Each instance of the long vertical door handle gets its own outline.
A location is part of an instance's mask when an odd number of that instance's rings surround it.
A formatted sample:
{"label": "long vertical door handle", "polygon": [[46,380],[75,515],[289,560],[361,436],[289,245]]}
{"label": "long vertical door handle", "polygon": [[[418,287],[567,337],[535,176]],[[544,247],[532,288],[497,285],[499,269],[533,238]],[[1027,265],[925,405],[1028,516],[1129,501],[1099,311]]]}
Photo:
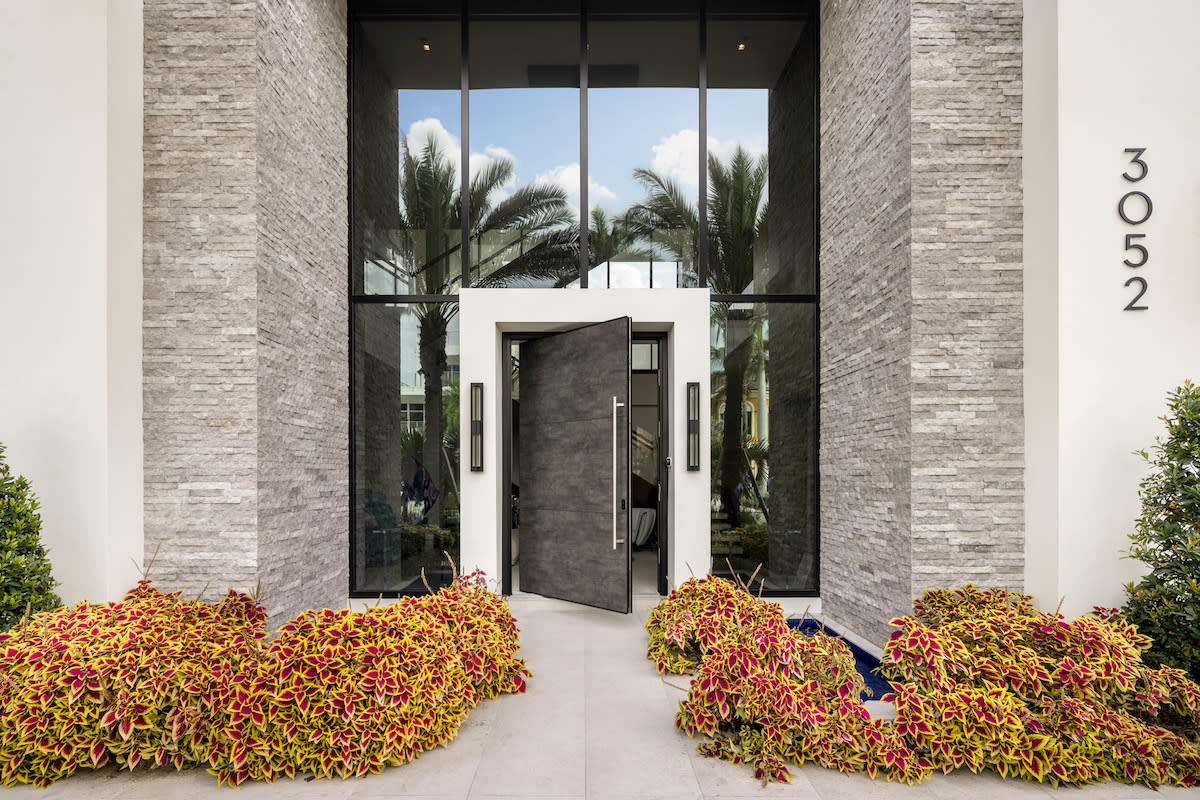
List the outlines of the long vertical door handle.
{"label": "long vertical door handle", "polygon": [[617,408],[624,408],[624,403],[618,402],[617,397],[613,395],[612,399],[613,427],[613,457],[612,480],[613,510],[612,522],[613,540],[613,549],[616,550],[618,543],[624,543],[624,539],[618,539],[617,533],[618,527],[618,461],[617,457],[618,439]]}

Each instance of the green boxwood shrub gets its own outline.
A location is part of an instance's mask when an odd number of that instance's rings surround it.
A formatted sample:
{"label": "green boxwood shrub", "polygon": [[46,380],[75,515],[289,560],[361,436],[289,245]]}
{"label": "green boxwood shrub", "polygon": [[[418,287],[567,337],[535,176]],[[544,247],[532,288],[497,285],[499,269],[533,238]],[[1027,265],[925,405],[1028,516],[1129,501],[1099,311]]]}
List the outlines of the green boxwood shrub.
{"label": "green boxwood shrub", "polygon": [[1141,513],[1136,522],[1129,554],[1147,564],[1150,573],[1126,587],[1125,613],[1140,631],[1154,640],[1145,656],[1148,663],[1169,665],[1187,671],[1194,680],[1200,680],[1200,388],[1187,381],[1168,396],[1168,413],[1162,418],[1168,430],[1165,438],[1159,436],[1150,451],[1139,451],[1139,455],[1148,462],[1151,471],[1140,485]]}
{"label": "green boxwood shrub", "polygon": [[0,443],[0,631],[10,629],[27,611],[38,612],[55,608],[61,605],[61,601],[54,591],[56,584],[51,575],[51,565],[41,541],[41,521],[37,497],[31,490],[29,481],[21,476],[13,476],[4,456],[5,448]]}

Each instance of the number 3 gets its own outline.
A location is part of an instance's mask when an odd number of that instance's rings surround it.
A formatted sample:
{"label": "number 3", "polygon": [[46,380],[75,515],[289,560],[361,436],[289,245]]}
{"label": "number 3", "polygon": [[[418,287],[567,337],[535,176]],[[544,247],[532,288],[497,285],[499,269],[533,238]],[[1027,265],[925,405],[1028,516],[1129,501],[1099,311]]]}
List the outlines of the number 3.
{"label": "number 3", "polygon": [[1135,154],[1129,163],[1140,166],[1140,173],[1135,177],[1131,176],[1128,172],[1123,173],[1122,177],[1131,182],[1138,182],[1145,178],[1148,174],[1148,166],[1141,158],[1147,148],[1125,148],[1123,152]]}

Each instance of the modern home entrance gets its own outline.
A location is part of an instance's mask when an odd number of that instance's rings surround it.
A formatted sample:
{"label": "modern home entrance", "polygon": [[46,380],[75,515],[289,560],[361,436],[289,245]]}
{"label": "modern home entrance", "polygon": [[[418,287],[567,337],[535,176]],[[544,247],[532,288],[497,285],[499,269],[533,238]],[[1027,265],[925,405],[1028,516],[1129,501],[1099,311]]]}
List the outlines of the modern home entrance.
{"label": "modern home entrance", "polygon": [[663,441],[669,428],[663,389],[666,372],[665,333],[632,333],[632,319],[624,317],[560,333],[506,333],[504,349],[512,360],[504,426],[504,484],[511,486],[512,511],[505,518],[503,591],[534,593],[622,612],[630,610],[633,595],[665,594],[667,583],[666,479],[670,464]]}
{"label": "modern home entrance", "polygon": [[[707,293],[697,289],[564,291],[536,289],[495,291],[470,289],[462,291],[462,384],[480,383],[483,402],[476,434],[481,448],[479,469],[462,472],[462,562],[466,569],[478,567],[499,580],[501,591],[539,594],[622,612],[630,611],[633,595],[663,593],[689,576],[709,571],[709,465],[703,457],[689,471],[684,446],[687,422],[681,406],[689,381],[705,396],[709,371],[709,306]],[[699,454],[708,454],[708,420],[696,421]],[[461,438],[471,437],[470,415],[464,408]]]}

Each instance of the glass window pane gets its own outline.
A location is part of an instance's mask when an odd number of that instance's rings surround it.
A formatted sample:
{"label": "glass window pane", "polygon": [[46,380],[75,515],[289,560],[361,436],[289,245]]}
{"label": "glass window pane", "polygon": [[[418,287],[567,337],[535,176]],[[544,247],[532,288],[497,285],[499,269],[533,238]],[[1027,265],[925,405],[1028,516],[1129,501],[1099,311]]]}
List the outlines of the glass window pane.
{"label": "glass window pane", "polygon": [[711,319],[712,368],[711,383],[712,567],[713,574],[729,576],[731,566],[745,581],[761,565],[759,575],[767,590],[815,592],[818,579],[818,483],[816,351],[817,336],[815,306],[807,303],[772,303],[768,304],[713,304]]}
{"label": "glass window pane", "polygon": [[814,31],[804,19],[732,20],[710,18],[708,29],[708,72],[707,121],[708,149],[709,285],[715,293],[812,294],[816,292],[815,247],[815,177],[816,129],[814,123],[816,80],[816,44]]}
{"label": "glass window pane", "polygon": [[639,370],[652,370],[657,368],[656,357],[657,343],[653,342],[634,342],[632,345],[632,359],[631,368],[636,371]]}
{"label": "glass window pane", "polygon": [[579,269],[579,23],[577,15],[554,19],[488,19],[471,21],[470,163],[471,179],[471,285],[475,287],[563,287],[578,279]]}
{"label": "glass window pane", "polygon": [[459,560],[459,387],[457,376],[459,345],[457,304],[399,305],[358,304],[354,306],[354,480],[355,526],[352,532],[352,592],[425,592],[421,571],[434,589],[449,582],[451,568],[442,551]]}
{"label": "glass window pane", "polygon": [[354,220],[351,227],[354,292],[373,294],[448,294],[457,292],[461,281],[461,233],[457,169],[461,156],[460,72],[461,32],[457,18],[359,22],[353,53],[352,111]]}
{"label": "glass window pane", "polygon": [[589,22],[588,146],[589,150],[589,288],[674,288],[696,286],[696,237],[698,214],[698,55],[699,29],[697,20],[622,19],[596,15]]}

